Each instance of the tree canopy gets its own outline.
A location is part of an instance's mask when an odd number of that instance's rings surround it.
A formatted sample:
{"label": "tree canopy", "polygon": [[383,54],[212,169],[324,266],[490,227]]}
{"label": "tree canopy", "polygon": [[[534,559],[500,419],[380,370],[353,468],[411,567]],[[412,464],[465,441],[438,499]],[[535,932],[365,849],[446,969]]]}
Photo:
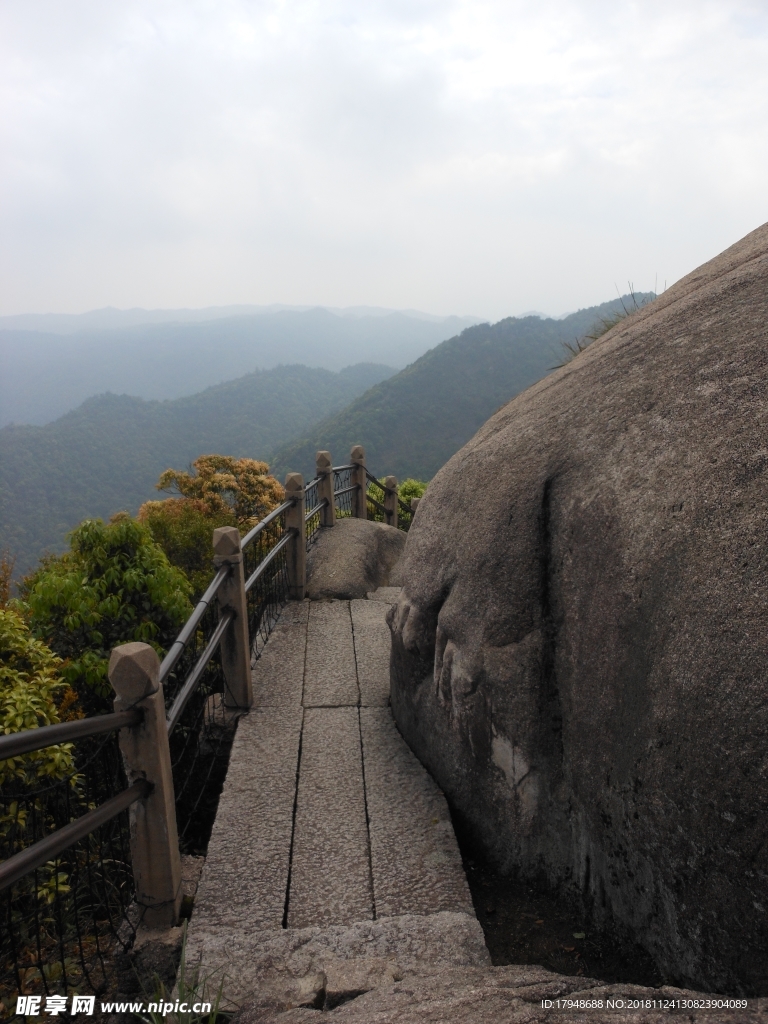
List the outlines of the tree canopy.
{"label": "tree canopy", "polygon": [[25,581],[22,588],[33,634],[44,640],[63,661],[60,671],[63,679],[75,690],[87,713],[110,709],[112,696],[107,674],[108,662],[113,646],[138,640],[152,645],[162,656],[191,612],[189,582],[179,569],[171,565],[161,547],[154,541],[149,528],[122,512],[107,524],[99,520],[86,520],[70,534],[70,551],[60,556],[48,556]]}

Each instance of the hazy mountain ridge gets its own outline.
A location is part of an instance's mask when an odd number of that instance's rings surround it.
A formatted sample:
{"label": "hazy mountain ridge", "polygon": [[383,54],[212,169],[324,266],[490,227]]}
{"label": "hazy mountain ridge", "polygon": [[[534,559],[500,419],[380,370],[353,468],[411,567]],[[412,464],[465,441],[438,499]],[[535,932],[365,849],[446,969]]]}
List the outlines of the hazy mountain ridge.
{"label": "hazy mountain ridge", "polygon": [[[84,329],[69,334],[26,329],[0,330],[0,426],[12,423],[47,424],[92,396],[108,391],[132,394],[145,399],[175,399],[253,371],[291,362],[336,371],[354,363],[370,361],[400,368],[477,319],[455,317],[429,318],[427,314],[353,310],[338,313],[311,307],[305,310],[286,309],[202,319],[197,322],[176,320]],[[103,311],[82,315],[84,323],[97,324]],[[23,318],[0,318],[0,328],[9,321]],[[25,324],[46,318],[25,318]]]}
{"label": "hazy mountain ridge", "polygon": [[106,517],[123,508],[135,514],[142,501],[158,496],[154,486],[161,472],[168,467],[184,469],[200,454],[216,452],[261,459],[299,429],[305,429],[393,372],[392,368],[361,363],[338,373],[292,365],[258,372],[209,388],[197,395],[171,401],[147,401],[126,395],[106,394],[90,398],[77,409],[46,426],[11,426],[0,429],[0,547],[8,547],[17,558],[17,569],[23,572],[32,567],[45,549],[61,550],[66,533],[85,517]]}
{"label": "hazy mountain ridge", "polygon": [[[281,447],[273,455],[273,467],[278,476],[288,470],[314,474],[314,453],[319,447],[330,450],[335,460],[345,461],[353,443],[365,446],[369,469],[376,474],[394,474],[400,479],[412,476],[427,480],[470,439],[483,423],[502,405],[547,374],[564,356],[563,344],[584,336],[600,319],[632,306],[632,297],[624,297],[556,319],[539,317],[507,318],[495,324],[482,324],[465,329],[461,334],[438,345],[401,372],[373,387],[343,410],[322,420],[304,437]],[[652,299],[652,292],[635,296],[640,303]]]}
{"label": "hazy mountain ridge", "polygon": [[374,306],[337,307],[313,304],[297,305],[274,303],[266,305],[242,304],[196,308],[145,309],[140,307],[125,309],[107,307],[76,314],[20,314],[0,316],[0,331],[27,331],[60,334],[123,329],[141,325],[168,323],[196,323],[243,316],[258,316],[283,312],[300,313],[321,310],[340,317],[353,318],[399,314],[419,320],[438,323],[453,319],[464,321],[479,322],[485,318],[473,316],[436,315],[413,309],[396,309]]}
{"label": "hazy mountain ridge", "polygon": [[107,517],[121,508],[135,512],[141,502],[155,496],[154,483],[165,468],[185,468],[198,455],[211,452],[265,459],[279,478],[292,469],[313,476],[316,449],[328,448],[337,462],[346,461],[352,443],[364,443],[373,473],[430,478],[475,432],[498,407],[543,376],[563,357],[562,343],[584,335],[599,318],[622,308],[620,299],[557,319],[532,316],[473,326],[433,348],[399,373],[382,365],[358,364],[337,373],[294,364],[251,373],[176,400],[148,401],[126,395],[104,394],[91,399],[47,426],[10,426],[0,429],[0,547],[8,546],[17,557],[20,571],[30,568],[45,549],[61,550],[66,532],[87,516]]}

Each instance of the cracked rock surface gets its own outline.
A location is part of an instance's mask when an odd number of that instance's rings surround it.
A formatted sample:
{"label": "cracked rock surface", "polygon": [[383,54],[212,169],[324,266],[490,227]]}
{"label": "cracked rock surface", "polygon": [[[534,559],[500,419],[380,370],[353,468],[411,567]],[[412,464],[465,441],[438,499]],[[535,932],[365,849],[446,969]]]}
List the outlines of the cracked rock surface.
{"label": "cracked rock surface", "polygon": [[766,683],[768,646],[768,225],[764,225],[618,324],[567,364],[501,408],[437,474],[420,503],[398,570],[403,591],[389,618],[393,632],[392,707],[400,730],[497,867],[578,891],[599,921],[612,919],[652,954],[663,973],[697,987],[758,994],[768,992],[768,706]]}

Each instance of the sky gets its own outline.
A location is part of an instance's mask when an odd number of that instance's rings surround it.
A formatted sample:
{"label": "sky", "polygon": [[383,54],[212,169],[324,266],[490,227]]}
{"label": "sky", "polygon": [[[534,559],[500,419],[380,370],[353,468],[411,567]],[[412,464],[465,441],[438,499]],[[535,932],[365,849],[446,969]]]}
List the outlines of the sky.
{"label": "sky", "polygon": [[199,307],[237,303],[383,306],[496,318],[534,309],[554,315],[607,300],[627,287],[661,290],[768,219],[768,4],[744,1],[500,0],[323,0],[211,0],[0,0],[0,314],[78,312],[101,307]]}

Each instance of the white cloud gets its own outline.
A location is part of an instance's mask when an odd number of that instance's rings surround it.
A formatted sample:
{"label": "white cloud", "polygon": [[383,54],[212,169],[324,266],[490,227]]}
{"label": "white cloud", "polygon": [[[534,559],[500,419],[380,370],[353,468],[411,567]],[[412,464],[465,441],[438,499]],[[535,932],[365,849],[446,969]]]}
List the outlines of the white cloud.
{"label": "white cloud", "polygon": [[120,3],[6,0],[0,9],[0,130],[2,134],[0,221],[0,312],[75,311],[102,305],[176,306],[238,302],[365,303],[500,316],[529,307],[557,312],[609,297],[615,280],[652,288],[655,274],[670,282],[766,219],[765,179],[768,168],[768,9],[746,2],[431,2],[288,2],[129,0]]}

